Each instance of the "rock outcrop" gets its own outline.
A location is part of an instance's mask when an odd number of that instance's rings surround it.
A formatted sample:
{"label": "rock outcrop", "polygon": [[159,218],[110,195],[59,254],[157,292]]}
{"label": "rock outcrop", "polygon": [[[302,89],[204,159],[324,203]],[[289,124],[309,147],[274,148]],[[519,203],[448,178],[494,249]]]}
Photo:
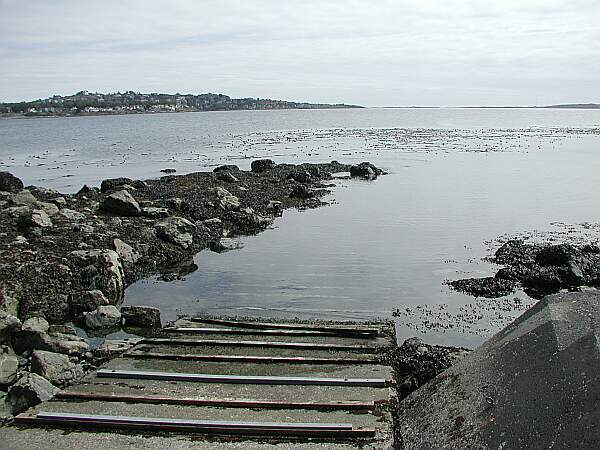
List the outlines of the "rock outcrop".
{"label": "rock outcrop", "polygon": [[160,310],[157,308],[146,306],[122,306],[121,312],[125,326],[139,327],[144,328],[161,328],[161,317]]}
{"label": "rock outcrop", "polygon": [[127,190],[121,190],[107,196],[100,205],[103,211],[120,216],[139,216],[142,212],[138,203]]}
{"label": "rock outcrop", "polygon": [[24,186],[22,181],[18,178],[9,172],[3,171],[0,174],[0,191],[13,192],[18,192],[23,189]]}

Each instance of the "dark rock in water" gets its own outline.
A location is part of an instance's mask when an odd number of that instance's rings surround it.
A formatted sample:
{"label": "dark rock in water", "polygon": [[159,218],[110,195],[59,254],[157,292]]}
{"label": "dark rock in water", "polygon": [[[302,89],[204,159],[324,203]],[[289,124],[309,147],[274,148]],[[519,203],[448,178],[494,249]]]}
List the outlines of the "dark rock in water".
{"label": "dark rock in water", "polygon": [[161,317],[160,310],[157,308],[146,306],[123,306],[121,309],[121,313],[124,320],[124,325],[127,326],[147,328],[161,328]]}
{"label": "dark rock in water", "polygon": [[0,191],[13,192],[17,192],[21,191],[24,187],[23,182],[18,178],[9,172],[4,171],[0,173]]}
{"label": "dark rock in water", "polygon": [[448,283],[451,287],[458,291],[477,297],[495,298],[505,296],[511,294],[516,289],[516,283],[511,280],[494,277],[487,277],[483,278],[471,278],[452,281]]}
{"label": "dark rock in water", "polygon": [[229,251],[243,248],[243,243],[236,239],[228,238],[221,238],[220,240],[211,242],[209,246],[211,251],[218,253],[221,253]]}
{"label": "dark rock in water", "polygon": [[361,177],[367,179],[373,179],[380,175],[384,174],[383,170],[380,169],[368,162],[362,162],[361,164],[350,166],[350,173],[352,177]]}
{"label": "dark rock in water", "polygon": [[230,171],[238,171],[240,170],[238,166],[237,165],[227,164],[226,165],[222,165],[217,167],[213,169],[213,172]]}
{"label": "dark rock in water", "polygon": [[123,216],[139,216],[141,213],[141,208],[135,199],[126,190],[122,190],[107,196],[101,204],[101,209],[107,212]]}
{"label": "dark rock in water", "polygon": [[294,187],[291,192],[289,196],[292,198],[295,198],[306,199],[315,197],[315,192],[303,185],[304,184],[299,184]]}
{"label": "dark rock in water", "polygon": [[171,168],[168,168],[160,170],[160,172],[167,174],[169,174],[176,173],[176,169]]}
{"label": "dark rock in water", "polygon": [[220,171],[219,173],[218,171],[217,179],[229,183],[235,183],[239,182],[238,178],[237,178],[229,171]]}
{"label": "dark rock in water", "polygon": [[134,182],[132,179],[123,177],[119,177],[121,178],[106,179],[101,182],[101,193],[105,193],[116,189],[124,185],[132,185],[133,187]]}
{"label": "dark rock in water", "polygon": [[72,382],[83,376],[83,369],[81,365],[72,363],[68,356],[62,354],[40,350],[35,350],[32,355],[31,364],[31,371],[43,377],[56,386],[63,386]]}
{"label": "dark rock in water", "polygon": [[546,297],[504,329],[459,362],[401,401],[397,412],[398,428],[405,449],[469,448],[510,449],[585,449],[600,448],[600,411],[597,406],[600,395],[600,378],[596,375],[600,362],[600,348],[598,344],[598,324],[600,320],[600,291],[591,291],[582,293],[562,293]]}
{"label": "dark rock in water", "polygon": [[259,173],[275,168],[276,165],[272,160],[268,159],[263,159],[259,160],[256,160],[251,163],[251,168],[252,172]]}
{"label": "dark rock in water", "polygon": [[42,402],[49,400],[60,391],[47,380],[39,375],[32,373],[26,373],[9,389],[8,393],[7,400],[12,406],[13,414],[18,414]]}

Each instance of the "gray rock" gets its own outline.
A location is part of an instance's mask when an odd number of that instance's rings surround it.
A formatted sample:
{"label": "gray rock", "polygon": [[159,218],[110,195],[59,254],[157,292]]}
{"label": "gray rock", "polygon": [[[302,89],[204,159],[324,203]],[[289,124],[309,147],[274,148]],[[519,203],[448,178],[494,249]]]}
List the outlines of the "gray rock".
{"label": "gray rock", "polygon": [[218,173],[217,178],[218,179],[225,182],[230,183],[235,183],[239,182],[238,178],[235,177],[231,172],[227,171],[223,171]]}
{"label": "gray rock", "polygon": [[108,339],[95,350],[95,355],[101,358],[112,358],[121,354],[130,349],[142,339],[138,338],[130,338],[128,339],[112,340]]}
{"label": "gray rock", "polygon": [[29,190],[23,190],[14,194],[10,198],[11,203],[18,206],[31,206],[37,202],[37,200]]}
{"label": "gray rock", "polygon": [[441,374],[408,396],[400,403],[397,416],[404,449],[473,448],[540,449],[544,448],[583,449],[600,448],[600,413],[597,400],[600,396],[600,379],[597,374],[600,363],[600,348],[598,344],[598,325],[600,321],[600,291],[589,291],[578,293],[561,293],[546,297],[489,340]]}
{"label": "gray rock", "polygon": [[33,348],[69,355],[78,356],[85,354],[89,349],[89,345],[86,340],[78,336],[74,336],[69,334],[55,333],[52,336],[47,334],[41,335],[41,340],[39,345]]}
{"label": "gray rock", "polygon": [[45,211],[48,216],[52,216],[56,215],[59,211],[59,208],[55,205],[56,204],[44,202],[39,201],[35,202],[35,207],[44,211]]}
{"label": "gray rock", "polygon": [[17,332],[21,330],[22,325],[20,320],[16,317],[5,312],[0,310],[0,344],[5,344],[11,342],[12,338]]}
{"label": "gray rock", "polygon": [[65,206],[66,204],[66,199],[63,197],[57,197],[51,200],[56,205],[61,208]]}
{"label": "gray rock", "polygon": [[68,356],[62,354],[39,350],[35,350],[32,355],[31,364],[31,371],[43,377],[56,386],[64,386],[82,377],[84,372],[82,366],[71,362]]}
{"label": "gray rock", "polygon": [[219,207],[224,210],[227,211],[235,211],[239,210],[241,205],[238,197],[231,195],[230,195],[222,197],[219,201]]}
{"label": "gray rock", "polygon": [[227,252],[228,251],[235,250],[243,248],[243,243],[236,239],[230,238],[222,238],[218,241],[214,241],[210,243],[210,250],[219,253]]}
{"label": "gray rock", "polygon": [[118,188],[124,185],[128,184],[132,184],[135,182],[131,179],[122,177],[120,178],[106,179],[101,182],[101,194]]}
{"label": "gray rock", "polygon": [[3,345],[0,348],[0,387],[5,387],[12,384],[16,381],[17,377],[17,373],[19,365],[18,359],[10,347]]}
{"label": "gray rock", "polygon": [[223,223],[221,219],[219,218],[211,218],[203,221],[203,224],[211,226],[212,225],[222,225]]}
{"label": "gray rock", "polygon": [[55,335],[60,334],[73,335],[75,336],[77,334],[75,329],[71,326],[62,324],[53,324],[55,325],[50,325],[48,332],[49,335]]}
{"label": "gray rock", "polygon": [[17,192],[23,189],[24,185],[22,181],[18,178],[10,173],[5,171],[0,172],[0,191],[13,192]]}
{"label": "gray rock", "polygon": [[100,306],[95,310],[84,314],[85,323],[86,327],[93,329],[106,328],[118,325],[121,321],[121,314],[115,306],[111,305]]}
{"label": "gray rock", "polygon": [[7,401],[11,404],[12,408],[13,414],[18,414],[42,402],[49,400],[60,391],[47,380],[39,375],[32,373],[25,373],[8,391]]}
{"label": "gray rock", "polygon": [[263,159],[259,160],[256,160],[251,163],[251,168],[252,172],[259,173],[261,173],[267,170],[273,169],[276,165],[272,160],[268,159]]}
{"label": "gray rock", "polygon": [[159,223],[155,227],[156,233],[159,238],[163,240],[180,246],[183,248],[188,248],[193,242],[193,233],[196,229],[196,226],[187,219],[179,217],[171,217]]}
{"label": "gray rock", "polygon": [[135,199],[126,190],[122,190],[107,196],[101,204],[101,210],[118,215],[125,216],[139,216],[141,213],[141,208]]}
{"label": "gray rock", "polygon": [[141,327],[146,328],[161,328],[161,319],[160,310],[157,308],[146,306],[122,306],[121,311],[125,326]]}
{"label": "gray rock", "polygon": [[133,264],[138,261],[140,257],[139,253],[134,250],[131,246],[121,240],[117,238],[113,240],[113,243],[115,250],[119,255],[123,261],[129,264]]}
{"label": "gray rock", "polygon": [[151,206],[142,208],[142,215],[146,217],[153,218],[164,218],[169,216],[169,211],[167,208],[153,207],[149,207]]}
{"label": "gray rock", "polygon": [[52,227],[52,222],[48,214],[44,210],[38,209],[31,210],[31,214],[22,215],[19,221],[20,226],[27,228],[37,228],[35,227],[43,228]]}
{"label": "gray rock", "polygon": [[23,332],[44,333],[48,332],[49,328],[49,324],[44,318],[38,317],[33,317],[24,321],[21,328]]}
{"label": "gray rock", "polygon": [[66,208],[62,208],[64,209],[60,210],[59,215],[60,216],[67,220],[72,221],[80,221],[85,219],[86,215],[77,211]]}
{"label": "gray rock", "polygon": [[85,280],[88,290],[100,290],[104,293],[110,304],[116,305],[122,303],[124,292],[124,273],[119,254],[112,250],[78,250],[70,253],[76,258],[79,259],[86,273]]}

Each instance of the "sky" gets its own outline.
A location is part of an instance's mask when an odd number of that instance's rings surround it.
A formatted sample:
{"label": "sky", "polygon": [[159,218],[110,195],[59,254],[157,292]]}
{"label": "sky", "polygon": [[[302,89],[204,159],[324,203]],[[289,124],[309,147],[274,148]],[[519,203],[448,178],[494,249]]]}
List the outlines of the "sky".
{"label": "sky", "polygon": [[171,0],[0,0],[0,101],[22,101],[85,90],[103,92],[127,91],[179,93],[222,93],[235,97],[255,97],[330,103],[342,102],[367,106],[414,106],[535,105],[600,101],[600,0],[326,0]]}

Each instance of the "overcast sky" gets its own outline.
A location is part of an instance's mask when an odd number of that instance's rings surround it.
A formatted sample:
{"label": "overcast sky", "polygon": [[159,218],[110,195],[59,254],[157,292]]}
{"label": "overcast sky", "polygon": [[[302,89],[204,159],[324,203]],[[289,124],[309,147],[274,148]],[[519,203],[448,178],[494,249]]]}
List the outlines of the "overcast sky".
{"label": "overcast sky", "polygon": [[342,102],[373,106],[412,105],[524,105],[575,102],[600,102],[600,0],[374,0],[352,1],[322,0],[216,0],[159,1],[155,0],[0,0],[0,101],[15,101],[85,90],[105,92],[132,90],[145,92],[224,93],[234,97],[262,97],[319,102]]}

